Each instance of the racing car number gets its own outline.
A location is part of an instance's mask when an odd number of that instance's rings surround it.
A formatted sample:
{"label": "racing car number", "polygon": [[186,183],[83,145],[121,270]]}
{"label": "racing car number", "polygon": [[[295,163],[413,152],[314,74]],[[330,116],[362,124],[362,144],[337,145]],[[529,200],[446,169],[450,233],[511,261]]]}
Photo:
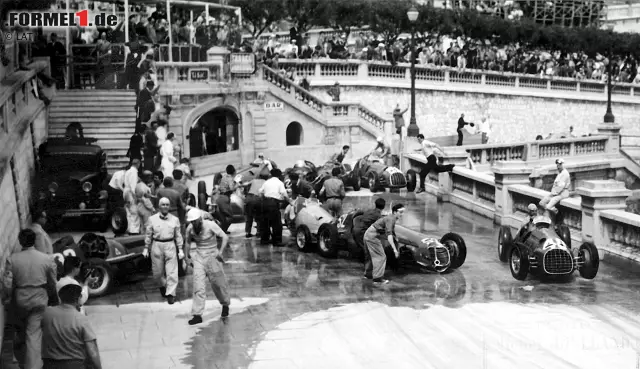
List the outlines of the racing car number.
{"label": "racing car number", "polygon": [[58,262],[63,265],[64,265],[65,257],[67,257],[71,256],[76,257],[76,254],[74,250],[72,249],[66,249],[61,253],[57,253],[53,255],[54,260]]}

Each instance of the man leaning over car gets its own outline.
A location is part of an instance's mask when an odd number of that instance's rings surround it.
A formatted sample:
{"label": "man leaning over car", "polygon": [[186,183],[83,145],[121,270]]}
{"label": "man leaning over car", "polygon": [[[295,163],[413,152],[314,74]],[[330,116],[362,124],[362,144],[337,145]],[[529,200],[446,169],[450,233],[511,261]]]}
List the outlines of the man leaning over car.
{"label": "man leaning over car", "polygon": [[558,174],[556,177],[550,194],[546,196],[540,201],[539,205],[547,211],[555,213],[557,212],[557,208],[555,207],[561,200],[569,197],[569,189],[571,182],[569,172],[564,167],[564,161],[561,157],[556,160],[556,165],[558,170]]}
{"label": "man leaning over car", "polygon": [[[387,241],[391,246],[397,259],[399,256],[399,251],[394,239],[394,234],[396,222],[401,218],[405,210],[403,204],[397,204],[392,207],[392,214],[379,219],[370,226],[365,233],[364,238],[364,242],[370,254],[372,262],[372,275],[374,284],[385,284],[390,281],[383,279],[387,260],[382,241]],[[365,269],[365,276],[367,272]]]}
{"label": "man leaning over car", "polygon": [[274,246],[284,246],[282,242],[282,222],[280,210],[280,204],[284,201],[289,204],[290,200],[284,185],[280,178],[282,174],[280,170],[276,168],[271,170],[271,178],[266,181],[258,191],[263,196],[261,216],[260,226],[261,244],[265,245],[269,243],[270,236]]}
{"label": "man leaning over car", "polygon": [[343,181],[338,177],[340,174],[340,168],[332,168],[332,177],[326,179],[320,192],[321,196],[324,192],[326,195],[325,208],[336,218],[342,214],[342,201],[346,194]]}
{"label": "man leaning over car", "polygon": [[353,232],[356,244],[364,249],[365,261],[365,270],[364,277],[368,279],[372,279],[373,267],[371,256],[366,245],[364,245],[363,240],[364,234],[370,226],[382,217],[382,211],[386,205],[386,201],[379,197],[375,202],[375,208],[367,210],[361,215],[354,219],[354,230]]}

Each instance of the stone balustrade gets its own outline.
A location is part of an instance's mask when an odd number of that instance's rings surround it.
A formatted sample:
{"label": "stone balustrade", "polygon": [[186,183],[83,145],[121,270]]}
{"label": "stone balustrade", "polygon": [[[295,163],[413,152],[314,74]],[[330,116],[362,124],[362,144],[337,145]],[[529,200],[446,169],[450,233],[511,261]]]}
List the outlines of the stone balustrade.
{"label": "stone balustrade", "polygon": [[[513,94],[519,92],[526,95],[547,91],[546,95],[553,95],[557,93],[565,97],[572,95],[578,99],[596,98],[600,100],[606,99],[607,93],[607,84],[599,81],[583,80],[561,77],[541,77],[537,75],[527,75],[514,73],[467,69],[463,70],[447,67],[433,67],[418,65],[416,69],[416,88],[443,86],[450,89],[456,86],[464,87],[475,86],[489,93],[504,93]],[[314,85],[325,85],[332,84],[337,80],[343,85],[375,83],[376,84],[398,82],[408,87],[410,83],[410,64],[404,63],[393,66],[388,63],[353,60],[315,59],[311,60],[281,59],[278,66],[285,69],[293,68],[297,75],[307,75]],[[612,98],[616,101],[621,101],[640,103],[640,99],[635,92],[639,86],[626,83],[613,83]]]}
{"label": "stone balustrade", "polygon": [[[456,166],[452,173],[430,174],[425,185],[427,192],[437,196],[439,201],[449,202],[479,214],[494,219],[495,223],[519,229],[527,217],[527,206],[531,203],[537,204],[550,192],[529,186],[530,171],[522,163],[502,161],[498,161],[492,169],[492,174],[479,172]],[[557,206],[571,232],[574,245],[587,241],[594,242],[602,253],[601,257],[611,254],[640,261],[640,215],[624,211],[626,206],[625,201],[631,194],[630,190],[625,189],[623,182],[612,180],[585,180],[576,190],[578,197],[564,198]],[[409,166],[419,171],[419,164],[425,162],[424,157],[418,154],[407,154],[402,157]],[[443,159],[445,163],[459,163],[463,155],[459,152],[453,152]]]}
{"label": "stone balustrade", "polygon": [[600,155],[610,152],[616,147],[608,145],[609,137],[601,135],[583,137],[548,140],[542,140],[525,142],[504,144],[467,145],[463,146],[468,152],[473,163],[479,165],[492,164],[498,161],[529,161],[550,159],[554,159],[560,157],[572,157],[577,156]]}

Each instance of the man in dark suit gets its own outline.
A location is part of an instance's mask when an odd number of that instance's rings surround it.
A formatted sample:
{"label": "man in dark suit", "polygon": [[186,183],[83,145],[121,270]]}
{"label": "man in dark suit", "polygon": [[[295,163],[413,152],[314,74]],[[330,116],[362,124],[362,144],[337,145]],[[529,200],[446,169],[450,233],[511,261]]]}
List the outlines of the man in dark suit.
{"label": "man in dark suit", "polygon": [[464,114],[461,114],[461,115],[458,121],[457,127],[458,141],[456,145],[457,146],[462,146],[463,142],[463,135],[462,130],[464,126],[469,125],[472,127],[475,125],[473,123],[469,123],[464,121]]}
{"label": "man in dark suit", "polygon": [[148,120],[153,110],[149,111],[152,105],[153,105],[155,111],[155,104],[150,104],[149,103],[150,100],[153,103],[153,91],[155,85],[153,81],[149,80],[146,83],[146,88],[140,91],[138,95],[136,103],[135,108],[138,112],[136,122],[136,130],[139,130],[143,118],[146,118]]}

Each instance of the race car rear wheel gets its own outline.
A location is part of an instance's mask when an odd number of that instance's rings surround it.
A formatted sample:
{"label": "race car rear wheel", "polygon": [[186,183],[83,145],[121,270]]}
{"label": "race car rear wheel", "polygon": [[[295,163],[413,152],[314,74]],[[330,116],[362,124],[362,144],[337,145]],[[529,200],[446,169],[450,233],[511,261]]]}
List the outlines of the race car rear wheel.
{"label": "race car rear wheel", "polygon": [[372,172],[368,174],[367,179],[368,186],[370,191],[373,192],[377,192],[378,190],[379,184],[378,175],[374,172]]}
{"label": "race car rear wheel", "polygon": [[90,276],[98,278],[97,281],[88,285],[89,289],[89,297],[98,297],[106,295],[112,288],[115,281],[113,268],[104,259],[96,258],[90,258],[87,263],[87,268],[92,270]]}
{"label": "race car rear wheel", "polygon": [[206,185],[205,181],[199,181],[197,185],[198,195],[197,194],[198,204],[198,208],[201,210],[207,210],[207,204],[206,206],[207,198]]}
{"label": "race car rear wheel", "polygon": [[500,262],[507,262],[509,258],[510,252],[511,247],[513,243],[513,237],[512,239],[511,229],[507,226],[501,226],[499,233],[498,240],[498,254]]}
{"label": "race car rear wheel", "polygon": [[449,245],[454,251],[451,256],[451,268],[456,269],[462,266],[466,260],[467,252],[466,244],[463,238],[459,235],[455,233],[447,233],[440,239],[440,243],[444,245]]}
{"label": "race car rear wheel", "polygon": [[556,227],[556,231],[559,237],[566,245],[570,250],[571,248],[571,235],[569,227],[565,224],[558,224]]}
{"label": "race car rear wheel", "polygon": [[326,258],[335,258],[338,253],[338,232],[337,227],[333,224],[327,224],[322,225],[319,229],[318,234],[318,253],[322,256]]}
{"label": "race car rear wheel", "polygon": [[352,186],[354,191],[359,191],[361,188],[361,182],[360,178],[356,176],[352,176],[352,177],[356,177],[352,179]]}
{"label": "race car rear wheel", "polygon": [[583,263],[579,270],[581,276],[586,279],[594,279],[599,269],[599,254],[597,249],[594,244],[589,242],[585,242],[580,246],[578,254],[580,259]]}
{"label": "race car rear wheel", "polygon": [[126,212],[124,208],[120,207],[115,209],[111,215],[110,220],[111,229],[115,235],[120,235],[126,233],[128,228],[128,224]]}
{"label": "race car rear wheel", "polygon": [[296,245],[299,251],[308,252],[312,251],[312,237],[309,228],[305,225],[299,225],[296,230]]}
{"label": "race car rear wheel", "polygon": [[514,278],[521,281],[525,280],[528,274],[529,269],[529,265],[528,254],[525,247],[519,244],[512,246],[509,261],[511,273]]}
{"label": "race car rear wheel", "polygon": [[412,192],[415,191],[417,184],[417,173],[414,169],[409,169],[407,172],[406,176],[407,180],[407,187],[406,187],[408,192]]}

